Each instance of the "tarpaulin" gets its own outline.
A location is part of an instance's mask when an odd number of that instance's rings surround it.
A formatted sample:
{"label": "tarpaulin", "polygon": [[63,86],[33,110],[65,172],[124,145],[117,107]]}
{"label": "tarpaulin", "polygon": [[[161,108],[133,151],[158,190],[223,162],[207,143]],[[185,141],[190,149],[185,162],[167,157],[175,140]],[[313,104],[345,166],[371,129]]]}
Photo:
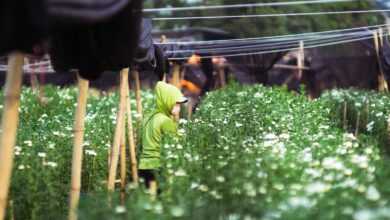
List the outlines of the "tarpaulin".
{"label": "tarpaulin", "polygon": [[390,46],[389,39],[387,38],[385,38],[384,41],[383,47],[382,47],[380,55],[381,55],[381,62],[384,74],[387,81],[389,81],[390,79]]}
{"label": "tarpaulin", "polygon": [[276,62],[284,56],[285,52],[278,53],[274,53],[253,55],[232,57],[227,57],[227,60],[230,65],[231,71],[235,77],[239,82],[252,84],[253,83],[259,83],[266,84],[268,80],[267,72],[271,69]]}
{"label": "tarpaulin", "polygon": [[134,63],[137,65],[141,65],[146,69],[154,69],[156,66],[155,53],[155,49],[153,44],[152,31],[152,23],[151,19],[147,19],[143,18],[141,24],[141,28],[139,40],[136,52],[134,59]]}

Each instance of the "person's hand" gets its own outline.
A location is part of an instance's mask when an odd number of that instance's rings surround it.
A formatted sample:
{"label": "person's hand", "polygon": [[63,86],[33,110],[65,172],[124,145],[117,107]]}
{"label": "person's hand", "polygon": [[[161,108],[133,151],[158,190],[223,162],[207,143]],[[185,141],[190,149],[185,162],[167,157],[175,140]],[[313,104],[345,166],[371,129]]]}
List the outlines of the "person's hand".
{"label": "person's hand", "polygon": [[180,114],[180,104],[176,104],[173,108],[171,112],[171,114],[175,117],[173,118],[178,119]]}

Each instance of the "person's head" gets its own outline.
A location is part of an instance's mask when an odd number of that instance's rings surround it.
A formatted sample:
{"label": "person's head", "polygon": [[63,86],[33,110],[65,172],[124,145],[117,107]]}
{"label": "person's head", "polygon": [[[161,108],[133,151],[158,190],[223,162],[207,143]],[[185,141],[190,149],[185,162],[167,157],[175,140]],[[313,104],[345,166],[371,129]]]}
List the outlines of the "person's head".
{"label": "person's head", "polygon": [[156,93],[156,103],[157,111],[158,111],[167,115],[168,116],[172,115],[177,114],[180,112],[180,105],[186,102],[187,98],[183,96],[183,95],[180,90],[176,87],[170,84],[161,81],[157,83],[155,91]]}

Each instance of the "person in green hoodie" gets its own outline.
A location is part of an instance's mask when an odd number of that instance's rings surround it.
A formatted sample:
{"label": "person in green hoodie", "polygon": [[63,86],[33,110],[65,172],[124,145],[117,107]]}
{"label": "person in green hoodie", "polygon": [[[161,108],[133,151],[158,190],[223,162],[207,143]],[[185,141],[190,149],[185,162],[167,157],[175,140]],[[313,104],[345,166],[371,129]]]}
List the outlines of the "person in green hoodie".
{"label": "person in green hoodie", "polygon": [[155,87],[156,109],[150,116],[144,119],[142,129],[142,145],[139,166],[139,175],[144,181],[147,188],[151,188],[151,184],[156,184],[156,175],[159,173],[161,165],[161,157],[160,148],[162,137],[169,134],[173,135],[177,135],[177,121],[180,111],[180,105],[188,101],[183,95],[180,90],[174,86],[161,81],[159,81]]}

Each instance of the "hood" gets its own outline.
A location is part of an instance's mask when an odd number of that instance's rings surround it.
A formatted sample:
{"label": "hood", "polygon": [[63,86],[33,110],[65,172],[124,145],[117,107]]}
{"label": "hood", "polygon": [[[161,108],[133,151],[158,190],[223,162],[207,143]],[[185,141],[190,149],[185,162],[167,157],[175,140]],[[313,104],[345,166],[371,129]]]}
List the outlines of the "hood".
{"label": "hood", "polygon": [[183,95],[180,90],[176,87],[170,84],[164,83],[166,82],[159,81],[155,87],[156,101],[157,112],[160,112],[168,116],[171,116],[171,112],[177,101],[178,102],[183,96]]}

